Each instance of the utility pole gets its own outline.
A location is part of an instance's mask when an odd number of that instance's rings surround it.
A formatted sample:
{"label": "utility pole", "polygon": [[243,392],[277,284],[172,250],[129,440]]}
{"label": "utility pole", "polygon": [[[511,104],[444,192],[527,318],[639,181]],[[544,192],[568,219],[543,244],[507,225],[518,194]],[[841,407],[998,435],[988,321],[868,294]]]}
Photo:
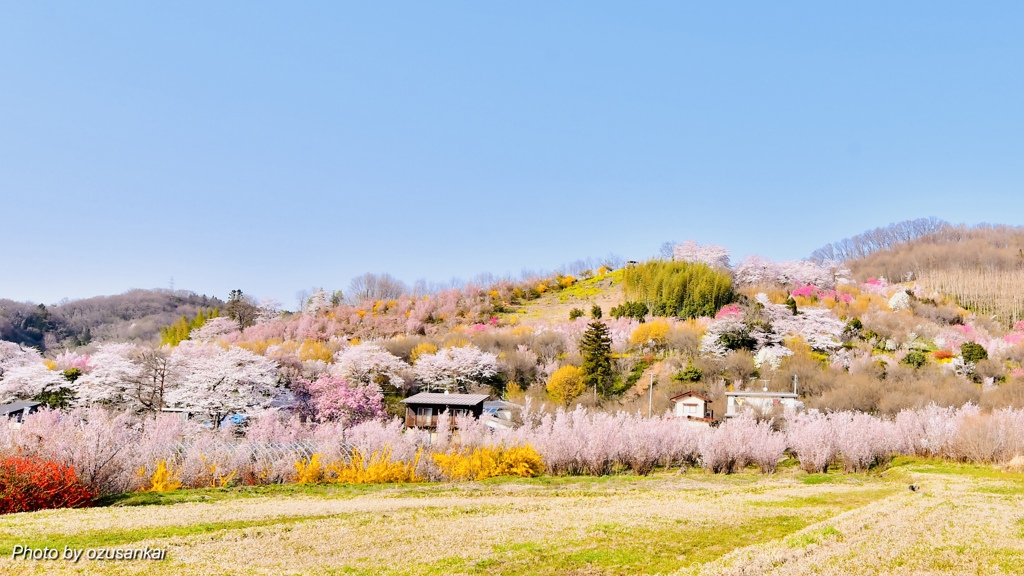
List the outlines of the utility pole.
{"label": "utility pole", "polygon": [[653,397],[654,375],[653,369],[650,375],[649,398],[649,405],[648,418],[652,417]]}

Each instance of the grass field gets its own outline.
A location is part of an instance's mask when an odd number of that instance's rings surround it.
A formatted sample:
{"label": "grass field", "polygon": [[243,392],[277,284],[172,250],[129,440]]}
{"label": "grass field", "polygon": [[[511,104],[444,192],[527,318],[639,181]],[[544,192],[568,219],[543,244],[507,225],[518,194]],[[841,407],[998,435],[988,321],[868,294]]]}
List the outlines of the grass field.
{"label": "grass field", "polygon": [[[111,498],[102,507],[0,516],[0,573],[165,574],[1006,574],[1024,574],[1024,475],[1006,473],[987,467],[900,458],[885,471],[868,474],[809,475],[790,466],[769,477],[750,472],[730,476],[712,475],[697,471],[636,476],[504,479],[479,483],[390,486],[293,486],[182,491]],[[18,545],[36,548],[166,548],[166,560],[103,561],[11,560],[12,550]],[[921,486],[915,493],[907,488],[912,482]]]}

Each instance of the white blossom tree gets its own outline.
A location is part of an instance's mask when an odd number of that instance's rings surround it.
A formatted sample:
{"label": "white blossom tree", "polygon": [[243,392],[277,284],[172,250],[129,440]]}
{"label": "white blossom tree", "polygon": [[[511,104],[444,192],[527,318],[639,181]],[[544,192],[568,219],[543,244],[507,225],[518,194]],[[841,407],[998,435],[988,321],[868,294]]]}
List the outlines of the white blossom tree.
{"label": "white blossom tree", "polygon": [[211,342],[215,341],[221,337],[236,332],[238,329],[237,323],[229,317],[217,317],[206,321],[204,325],[191,331],[189,335],[189,339],[196,342]]}
{"label": "white blossom tree", "polygon": [[498,371],[497,358],[495,354],[483,352],[474,346],[444,348],[436,353],[421,356],[414,365],[415,376],[428,390],[465,391],[469,385],[494,377]]}
{"label": "white blossom tree", "polygon": [[820,263],[803,260],[776,262],[753,254],[741,261],[734,269],[734,279],[738,285],[774,284],[803,286],[813,285],[823,289],[833,289],[837,284],[850,282],[851,272],[836,261],[824,261]]}
{"label": "white blossom tree", "polygon": [[401,373],[411,368],[408,364],[375,343],[365,343],[348,347],[335,354],[335,362],[332,368],[331,372],[344,378],[351,382],[356,382],[364,384],[387,385],[402,387],[405,383]]}
{"label": "white blossom tree", "polygon": [[30,399],[44,392],[57,389],[67,384],[67,382],[59,371],[49,369],[44,363],[41,362],[14,366],[6,370],[0,384],[0,401],[5,402],[21,399]]}
{"label": "white blossom tree", "polygon": [[833,351],[841,347],[842,343],[841,336],[845,327],[845,323],[838,319],[830,310],[821,308],[802,308],[797,315],[785,305],[773,304],[764,293],[760,293],[755,296],[755,301],[763,306],[764,312],[771,324],[774,332],[780,337],[801,337],[814,349],[824,351]]}
{"label": "white blossom tree", "polygon": [[179,360],[167,346],[157,348],[129,343],[108,343],[100,346],[95,354],[90,357],[91,370],[73,383],[80,403],[85,404],[99,403],[160,412],[166,405],[166,396],[180,381],[182,372]]}
{"label": "white blossom tree", "polygon": [[80,404],[100,403],[120,406],[130,404],[132,383],[142,380],[142,370],[140,365],[133,361],[140,347],[129,343],[111,343],[101,345],[91,357],[92,370],[75,381],[75,390]]}
{"label": "white blossom tree", "polygon": [[682,262],[701,263],[715,267],[728,268],[730,264],[730,258],[729,251],[722,246],[714,245],[700,245],[694,241],[690,240],[677,245],[673,249],[673,260]]}
{"label": "white blossom tree", "polygon": [[271,360],[238,347],[223,348],[216,345],[202,345],[186,341],[174,349],[175,362],[181,367],[182,373],[180,384],[168,393],[168,404],[210,415],[215,426],[219,426],[229,415],[236,413],[249,413],[268,407],[280,390],[278,365]]}
{"label": "white blossom tree", "polygon": [[34,348],[24,347],[12,342],[0,341],[0,402],[7,402],[15,400],[31,398],[47,390],[58,388],[67,383],[60,372],[47,368],[40,353]]}

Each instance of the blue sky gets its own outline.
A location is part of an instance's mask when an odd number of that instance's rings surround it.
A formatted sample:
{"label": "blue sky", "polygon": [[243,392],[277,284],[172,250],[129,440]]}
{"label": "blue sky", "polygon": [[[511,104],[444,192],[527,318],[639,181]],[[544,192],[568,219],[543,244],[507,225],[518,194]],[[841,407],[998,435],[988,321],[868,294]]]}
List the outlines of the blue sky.
{"label": "blue sky", "polygon": [[777,259],[803,258],[820,245],[890,222],[930,215],[956,222],[1024,224],[1024,40],[1024,3],[925,2],[647,3],[560,2],[471,3],[37,2],[0,2],[0,297],[46,302],[169,285],[224,297],[233,287],[294,306],[296,291],[314,286],[341,288],[362,272],[389,272],[409,282],[549,268],[587,256],[648,257],[667,239],[723,244],[738,258],[753,252]]}

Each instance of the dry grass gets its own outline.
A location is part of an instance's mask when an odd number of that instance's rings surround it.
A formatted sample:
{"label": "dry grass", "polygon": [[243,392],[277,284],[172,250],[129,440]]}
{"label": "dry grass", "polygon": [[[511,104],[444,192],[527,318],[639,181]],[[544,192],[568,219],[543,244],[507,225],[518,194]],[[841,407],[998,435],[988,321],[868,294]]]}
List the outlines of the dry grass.
{"label": "dry grass", "polygon": [[[979,475],[952,469],[904,466],[880,475],[807,475],[792,468],[770,477],[747,473],[726,477],[695,472],[658,474],[652,477],[554,478],[445,485],[406,486],[363,491],[344,490],[255,496],[157,506],[119,507],[41,512],[0,517],[0,573],[221,574],[615,574],[660,573],[705,574],[820,573],[826,574],[951,573],[1009,574],[1024,571],[1024,542],[1021,531],[1024,479],[992,468]],[[161,562],[12,562],[10,549],[18,543],[56,547],[159,547],[168,549],[168,559]],[[231,492],[195,491],[197,499]],[[907,491],[908,482],[920,483],[922,491]]]}

